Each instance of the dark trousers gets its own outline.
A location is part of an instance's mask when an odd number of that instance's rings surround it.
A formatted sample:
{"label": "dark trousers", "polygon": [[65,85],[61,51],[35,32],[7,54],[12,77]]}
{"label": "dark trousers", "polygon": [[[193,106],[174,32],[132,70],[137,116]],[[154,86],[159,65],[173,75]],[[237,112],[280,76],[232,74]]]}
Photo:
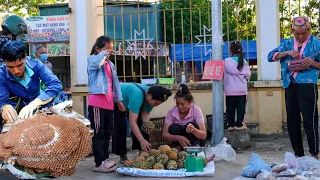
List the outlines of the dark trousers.
{"label": "dark trousers", "polygon": [[[195,128],[199,129],[199,127],[196,122],[190,122],[186,125],[172,124],[169,128],[168,132],[173,135],[178,135],[186,137],[190,142],[191,146],[205,146],[205,140],[201,140],[195,136],[191,133],[187,133],[186,130],[188,124],[192,124]],[[173,142],[172,145],[175,146],[180,146],[179,142]]]}
{"label": "dark trousers", "polygon": [[[112,152],[117,155],[122,156],[126,155],[127,153],[126,139],[127,135],[127,130],[126,117],[128,117],[128,113],[127,112],[123,112],[118,109],[117,105],[115,105],[114,116],[114,131],[112,137]],[[140,142],[137,140],[136,136],[135,136],[132,131],[132,150],[141,150]],[[137,122],[139,129],[141,128],[142,124],[141,116],[139,115]],[[149,141],[149,135],[143,132],[141,132],[144,138],[148,141]]]}
{"label": "dark trousers", "polygon": [[[245,110],[246,99],[246,95],[241,95],[243,96],[226,96],[226,110],[228,122],[228,127],[233,127],[236,125],[237,127],[241,127],[244,118]],[[235,112],[237,112],[237,120],[235,123]]]}
{"label": "dark trousers", "polygon": [[[109,158],[109,150],[108,152],[110,138],[112,134],[113,128],[113,111],[99,108],[94,108],[96,107],[89,106],[88,108],[90,121],[91,123],[91,128],[94,129],[94,135],[92,139],[92,145],[95,162],[97,167],[101,165],[102,161],[103,161]],[[100,118],[100,126],[97,130],[96,125],[99,124],[98,122]]]}
{"label": "dark trousers", "polygon": [[310,154],[315,155],[319,154],[318,131],[318,110],[317,106],[318,94],[317,84],[290,84],[290,86],[285,89],[285,97],[287,117],[287,126],[292,146],[296,156],[304,156],[304,151],[301,132],[301,113],[303,118],[303,124],[304,130],[307,136]]}

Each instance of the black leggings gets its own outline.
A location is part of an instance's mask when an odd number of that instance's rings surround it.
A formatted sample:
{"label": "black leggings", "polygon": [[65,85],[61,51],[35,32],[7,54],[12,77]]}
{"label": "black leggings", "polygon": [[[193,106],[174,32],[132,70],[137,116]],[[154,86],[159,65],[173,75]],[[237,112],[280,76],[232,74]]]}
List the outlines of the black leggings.
{"label": "black leggings", "polygon": [[[126,139],[127,135],[127,128],[126,117],[128,117],[128,113],[120,111],[117,105],[115,103],[114,118],[114,131],[112,137],[112,152],[117,155],[122,156],[126,155],[127,153]],[[140,150],[141,152],[141,148],[140,143],[132,132],[131,134],[132,136],[132,150]],[[137,122],[138,127],[141,128],[142,124],[141,116],[139,115]],[[144,132],[141,132],[144,138],[148,141],[149,141],[149,135]]]}
{"label": "black leggings", "polygon": [[[96,165],[97,167],[101,165],[102,161],[103,161],[109,158],[109,143],[113,128],[113,110],[107,110],[90,106],[88,107],[91,125],[91,128],[94,129],[94,135],[92,139],[92,147]],[[99,128],[97,125],[99,125],[100,124]]]}
{"label": "black leggings", "polygon": [[[228,127],[233,127],[236,125],[237,127],[241,127],[244,119],[245,109],[246,99],[246,95],[242,95],[244,96],[226,96],[226,108],[228,124]],[[237,119],[235,123],[235,120],[235,112],[237,112]]]}

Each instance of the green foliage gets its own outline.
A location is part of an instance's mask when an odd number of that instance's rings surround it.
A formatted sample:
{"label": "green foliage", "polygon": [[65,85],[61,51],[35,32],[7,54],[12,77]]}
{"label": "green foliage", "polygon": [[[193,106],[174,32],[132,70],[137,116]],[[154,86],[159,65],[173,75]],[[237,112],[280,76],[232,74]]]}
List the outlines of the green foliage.
{"label": "green foliage", "polygon": [[[312,29],[311,27],[312,32],[314,35],[318,35],[320,33],[320,29],[318,29],[320,26],[320,14],[319,9],[320,5],[320,1],[315,0],[311,0],[305,1],[301,0],[300,7],[299,9],[299,1],[290,1],[290,5],[287,0],[286,2],[285,0],[280,0],[279,4],[280,4],[279,8],[280,16],[280,37],[283,38],[288,38],[292,37],[291,28],[291,20],[292,18],[300,15],[304,15],[310,18]],[[303,2],[307,2],[308,3],[303,3]]]}
{"label": "green foliage", "polygon": [[24,17],[27,15],[31,16],[35,16],[39,14],[37,7],[39,5],[50,4],[63,3],[67,1],[68,0],[0,0],[0,12],[5,13],[10,13],[18,15]]}

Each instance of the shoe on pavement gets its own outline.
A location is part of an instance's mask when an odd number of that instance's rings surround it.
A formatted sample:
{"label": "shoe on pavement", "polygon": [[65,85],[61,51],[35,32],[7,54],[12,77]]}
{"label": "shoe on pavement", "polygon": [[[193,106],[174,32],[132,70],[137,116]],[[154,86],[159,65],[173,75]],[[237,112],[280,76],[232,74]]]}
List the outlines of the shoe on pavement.
{"label": "shoe on pavement", "polygon": [[107,159],[108,160],[103,161],[101,165],[98,167],[94,167],[93,170],[95,172],[107,173],[114,172],[116,170],[117,166],[115,162],[111,160]]}

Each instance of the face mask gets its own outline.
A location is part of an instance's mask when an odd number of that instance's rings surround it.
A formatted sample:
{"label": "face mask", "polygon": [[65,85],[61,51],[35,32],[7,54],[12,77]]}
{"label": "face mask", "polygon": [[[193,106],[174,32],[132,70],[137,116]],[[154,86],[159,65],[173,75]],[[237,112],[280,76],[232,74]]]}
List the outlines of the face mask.
{"label": "face mask", "polygon": [[40,54],[40,58],[38,58],[42,61],[47,61],[48,57],[48,54]]}

